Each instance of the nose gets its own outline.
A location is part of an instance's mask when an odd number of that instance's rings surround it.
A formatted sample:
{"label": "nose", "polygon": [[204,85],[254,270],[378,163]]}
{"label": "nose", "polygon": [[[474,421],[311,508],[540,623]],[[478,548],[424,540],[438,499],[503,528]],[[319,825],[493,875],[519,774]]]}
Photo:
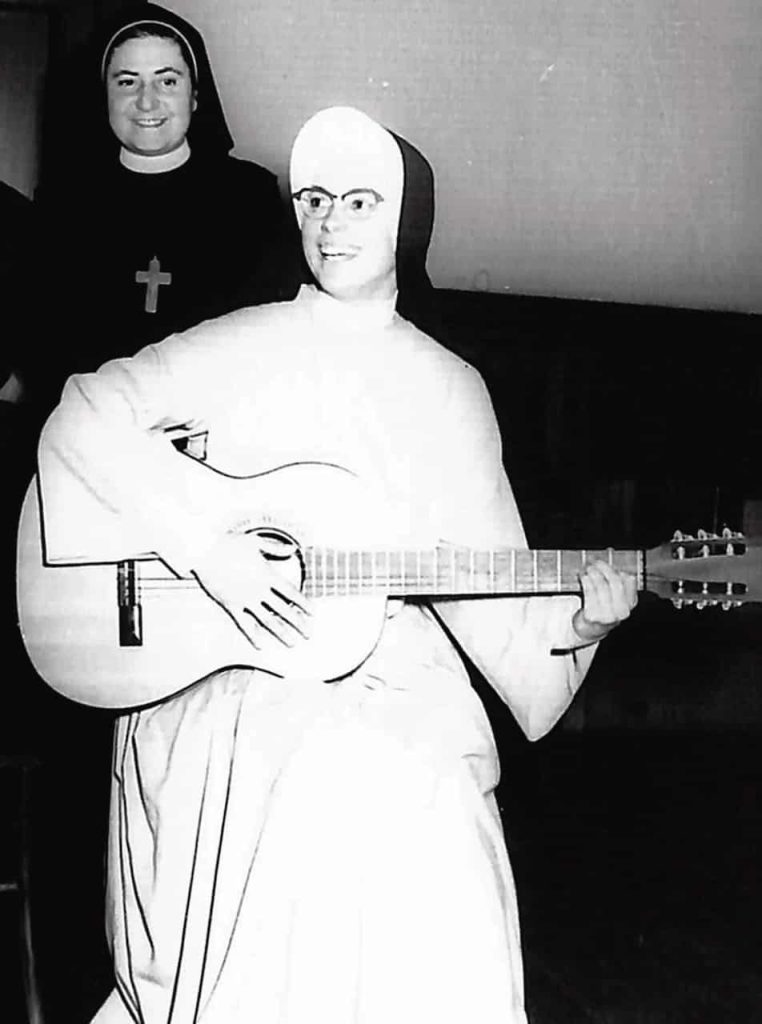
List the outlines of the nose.
{"label": "nose", "polygon": [[322,222],[322,230],[330,232],[344,229],[347,224],[347,215],[343,203],[335,200],[329,212]]}
{"label": "nose", "polygon": [[145,112],[149,112],[157,106],[158,102],[155,90],[152,83],[141,83],[139,86],[136,99],[136,106],[138,110]]}

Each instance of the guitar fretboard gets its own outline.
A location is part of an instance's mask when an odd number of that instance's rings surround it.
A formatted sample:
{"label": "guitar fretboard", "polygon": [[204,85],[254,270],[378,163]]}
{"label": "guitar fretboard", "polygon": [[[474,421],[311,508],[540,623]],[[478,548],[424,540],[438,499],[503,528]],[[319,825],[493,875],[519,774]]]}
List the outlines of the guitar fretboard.
{"label": "guitar fretboard", "polygon": [[420,550],[351,550],[310,546],[302,552],[306,576],[304,591],[309,597],[338,596],[383,593],[393,596],[465,596],[511,594],[552,594],[575,593],[579,591],[579,574],[587,563],[600,559],[621,570],[635,574],[641,588],[643,572],[643,552],[608,549],[596,550],[546,550],[498,549],[485,551],[454,547],[442,547]]}

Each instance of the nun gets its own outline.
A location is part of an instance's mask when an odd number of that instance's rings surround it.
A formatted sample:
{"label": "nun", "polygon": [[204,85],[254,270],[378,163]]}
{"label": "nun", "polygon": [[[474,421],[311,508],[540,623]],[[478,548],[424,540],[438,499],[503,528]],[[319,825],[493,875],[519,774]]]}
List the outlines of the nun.
{"label": "nun", "polygon": [[[526,1024],[516,893],[495,798],[500,766],[490,725],[455,642],[491,684],[530,740],[546,735],[569,706],[601,641],[630,611],[636,601],[634,580],[598,562],[581,574],[581,596],[465,598],[439,589],[431,598],[401,595],[388,601],[374,644],[329,681],[303,657],[296,672],[226,666],[160,703],[124,712],[116,724],[109,847],[108,930],[116,985],[95,1021],[200,1024],[422,1024]],[[295,139],[289,167],[292,200],[310,278],[293,301],[233,312],[69,382],[42,435],[40,471],[46,516],[56,516],[56,488],[79,484],[132,525],[142,549],[155,551],[179,574],[191,577],[251,641],[253,663],[267,644],[303,651],[315,638],[319,604],[252,550],[252,534],[219,524],[188,486],[187,462],[161,433],[177,423],[205,433],[208,464],[227,476],[267,479],[301,464],[338,468],[366,485],[373,512],[364,525],[383,546],[388,525],[406,548],[432,541],[469,548],[526,547],[522,525],[502,463],[500,438],[488,392],[478,373],[399,314],[428,287],[423,251],[431,226],[431,188],[414,186],[412,148],[359,110],[335,106],[310,117]],[[305,491],[293,513],[308,521],[320,495]],[[352,639],[349,622],[335,643]]]}
{"label": "nun", "polygon": [[173,12],[153,3],[137,2],[107,21],[95,34],[53,95],[51,125],[38,200],[47,237],[45,288],[51,315],[50,335],[59,338],[43,368],[58,393],[69,372],[93,370],[110,357],[131,355],[144,345],[241,306],[294,295],[294,284],[280,276],[290,225],[275,175],[256,163],[229,155],[233,145],[202,36],[193,26]]}

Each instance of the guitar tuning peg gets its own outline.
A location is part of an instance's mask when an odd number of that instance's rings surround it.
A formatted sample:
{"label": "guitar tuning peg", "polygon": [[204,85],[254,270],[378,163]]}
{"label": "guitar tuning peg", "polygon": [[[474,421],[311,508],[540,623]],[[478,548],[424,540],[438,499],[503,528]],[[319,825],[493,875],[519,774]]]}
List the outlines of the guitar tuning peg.
{"label": "guitar tuning peg", "polygon": [[701,600],[695,603],[695,607],[699,610],[704,610],[708,606],[709,602],[705,600]]}
{"label": "guitar tuning peg", "polygon": [[732,609],[732,608],[736,606],[736,602],[726,600],[721,603],[721,607],[723,611],[728,611]]}
{"label": "guitar tuning peg", "polygon": [[697,539],[701,540],[705,540],[709,537],[708,532],[702,529],[697,529]]}
{"label": "guitar tuning peg", "polygon": [[733,532],[726,525],[722,530],[721,535],[722,539],[731,539],[733,536]]}
{"label": "guitar tuning peg", "polygon": [[673,598],[672,601],[673,606],[680,611],[684,606],[684,601],[680,598]]}
{"label": "guitar tuning peg", "polygon": [[673,541],[680,541],[684,539],[683,536],[682,532],[679,530],[675,530],[675,531],[672,538]]}

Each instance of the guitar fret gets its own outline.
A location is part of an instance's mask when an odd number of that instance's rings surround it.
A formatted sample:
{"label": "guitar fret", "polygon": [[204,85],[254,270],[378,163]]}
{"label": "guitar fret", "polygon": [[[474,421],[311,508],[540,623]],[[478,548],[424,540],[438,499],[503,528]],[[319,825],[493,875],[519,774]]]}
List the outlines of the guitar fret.
{"label": "guitar fret", "polygon": [[640,551],[625,552],[612,548],[571,550],[551,549],[497,548],[478,549],[447,544],[423,548],[369,550],[311,546],[303,548],[303,590],[309,597],[348,596],[378,592],[396,596],[470,596],[474,595],[574,593],[578,591],[578,577],[588,560],[601,559],[613,567],[621,567],[636,574],[640,590],[645,587],[644,555]]}

